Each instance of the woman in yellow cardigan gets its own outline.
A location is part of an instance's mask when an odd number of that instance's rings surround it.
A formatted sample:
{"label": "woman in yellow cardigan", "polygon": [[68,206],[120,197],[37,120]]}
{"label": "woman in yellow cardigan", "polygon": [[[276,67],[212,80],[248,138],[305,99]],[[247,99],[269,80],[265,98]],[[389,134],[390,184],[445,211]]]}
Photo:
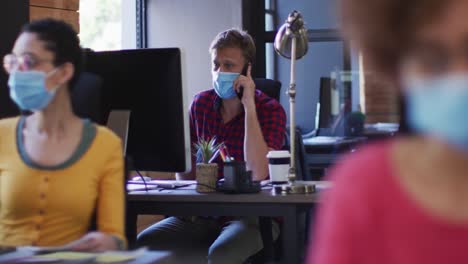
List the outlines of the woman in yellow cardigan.
{"label": "woman in yellow cardigan", "polygon": [[[33,22],[25,26],[16,41],[12,53],[5,56],[4,67],[9,75],[8,84],[11,98],[23,110],[31,111],[32,115],[0,120],[0,244],[12,246],[34,245],[39,246],[60,246],[67,245],[71,250],[94,251],[114,250],[125,247],[124,224],[123,154],[119,138],[107,129],[77,117],[72,110],[70,95],[70,90],[74,85],[81,67],[81,51],[77,34],[68,24],[56,20],[49,19]],[[88,232],[94,211],[97,216],[97,232]]]}

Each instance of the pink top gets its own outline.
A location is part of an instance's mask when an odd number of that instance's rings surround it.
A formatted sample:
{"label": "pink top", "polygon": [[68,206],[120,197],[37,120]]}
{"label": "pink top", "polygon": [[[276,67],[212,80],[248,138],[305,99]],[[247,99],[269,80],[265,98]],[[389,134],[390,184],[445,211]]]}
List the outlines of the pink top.
{"label": "pink top", "polygon": [[468,263],[468,222],[457,224],[434,216],[420,206],[400,185],[391,166],[390,159],[390,148],[393,141],[370,145],[345,158],[330,174],[330,178],[334,183],[333,187],[324,193],[323,202],[318,215],[317,225],[311,236],[308,253],[307,263],[322,264],[396,264],[420,264]]}

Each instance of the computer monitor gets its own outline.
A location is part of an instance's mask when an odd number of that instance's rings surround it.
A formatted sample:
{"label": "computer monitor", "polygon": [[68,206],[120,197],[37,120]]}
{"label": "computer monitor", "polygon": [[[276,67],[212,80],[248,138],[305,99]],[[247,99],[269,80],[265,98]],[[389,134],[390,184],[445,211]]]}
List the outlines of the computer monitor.
{"label": "computer monitor", "polygon": [[320,86],[319,99],[320,107],[318,115],[319,117],[318,127],[315,128],[329,128],[332,124],[332,101],[331,96],[332,82],[331,78],[327,77],[321,77],[320,80]]}
{"label": "computer monitor", "polygon": [[99,52],[85,51],[84,70],[99,75],[103,80],[101,88],[101,117],[99,123],[105,125],[110,112],[114,110],[130,110],[130,118],[126,151],[126,155],[131,161],[132,169],[148,171],[179,172],[185,172],[191,170],[190,144],[188,120],[188,107],[185,101],[185,92],[182,86],[181,55],[179,48],[167,48],[163,49],[142,49]]}

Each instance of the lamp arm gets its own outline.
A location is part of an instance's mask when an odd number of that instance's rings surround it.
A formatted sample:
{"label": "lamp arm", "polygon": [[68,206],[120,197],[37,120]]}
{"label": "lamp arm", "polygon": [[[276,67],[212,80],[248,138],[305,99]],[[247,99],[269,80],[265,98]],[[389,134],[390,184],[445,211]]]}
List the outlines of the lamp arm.
{"label": "lamp arm", "polygon": [[288,92],[290,99],[290,146],[291,156],[289,172],[288,178],[290,182],[294,182],[296,179],[296,167],[295,163],[296,159],[296,152],[295,150],[296,146],[295,141],[296,143],[295,126],[296,122],[295,121],[295,108],[296,86],[295,73],[296,59],[296,55],[297,39],[293,34],[291,45],[291,57],[290,78],[291,76],[290,82],[290,86]]}

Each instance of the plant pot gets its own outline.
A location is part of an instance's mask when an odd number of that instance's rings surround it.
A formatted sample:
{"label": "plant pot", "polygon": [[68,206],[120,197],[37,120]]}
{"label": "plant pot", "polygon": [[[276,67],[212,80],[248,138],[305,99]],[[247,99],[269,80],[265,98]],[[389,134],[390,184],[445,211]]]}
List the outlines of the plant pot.
{"label": "plant pot", "polygon": [[210,164],[203,163],[199,163],[197,164],[196,165],[196,180],[197,182],[196,191],[200,193],[215,192],[216,190],[216,183],[218,179],[218,165],[215,163],[208,163]]}

